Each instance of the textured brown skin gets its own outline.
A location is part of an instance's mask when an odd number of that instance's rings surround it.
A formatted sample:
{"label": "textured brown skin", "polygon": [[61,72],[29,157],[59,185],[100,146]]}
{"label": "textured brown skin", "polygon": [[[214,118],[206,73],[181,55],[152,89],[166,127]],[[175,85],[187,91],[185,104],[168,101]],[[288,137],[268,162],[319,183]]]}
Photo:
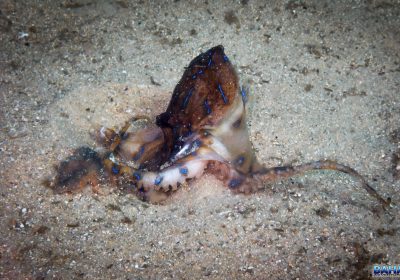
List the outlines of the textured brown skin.
{"label": "textured brown skin", "polygon": [[[156,122],[163,132],[163,136],[155,141],[143,142],[143,156],[136,161],[141,167],[150,170],[157,170],[162,165],[169,160],[172,152],[182,147],[183,143],[182,138],[193,132],[197,132],[206,125],[211,126],[221,121],[232,103],[239,90],[238,78],[234,68],[225,55],[223,46],[217,46],[201,54],[191,61],[173,92],[170,102],[165,112],[159,115]],[[103,175],[102,168],[109,172],[112,166],[108,163],[99,163],[98,158],[91,158],[80,155],[83,147],[74,152],[74,155],[61,162],[57,168],[57,175],[53,184],[45,183],[59,193],[72,192],[81,189],[83,185],[94,180],[89,180],[87,175],[91,174],[90,178],[94,178],[93,174]],[[98,141],[111,152],[120,153],[121,158],[134,157],[136,155],[128,155],[122,152],[120,145],[124,138],[130,137],[127,131],[130,121],[118,132],[111,129],[105,129],[105,137]],[[143,133],[140,130],[137,134]]]}
{"label": "textured brown skin", "polygon": [[[171,99],[166,111],[157,117],[157,125],[162,128],[167,140],[167,144],[170,149],[179,141],[179,137],[187,135],[191,131],[198,131],[203,127],[207,125],[212,126],[222,120],[238,92],[239,88],[238,78],[234,68],[225,55],[224,50],[222,46],[216,46],[195,58],[186,69],[182,77],[175,88]],[[221,93],[217,87],[220,86],[225,96],[226,104]],[[206,100],[209,107],[210,113],[208,114],[205,104]],[[191,92],[190,98],[187,96]],[[185,102],[188,105],[184,106]]]}
{"label": "textured brown skin", "polygon": [[[373,196],[385,207],[390,206],[390,199],[385,200],[372,188],[360,174],[350,167],[331,161],[326,160],[307,163],[296,166],[286,166],[267,168],[258,164],[251,147],[247,134],[244,109],[237,117],[231,109],[237,108],[239,95],[239,82],[234,68],[225,55],[222,46],[216,46],[192,60],[175,88],[171,99],[166,111],[157,117],[157,124],[160,128],[143,130],[132,134],[128,133],[129,122],[117,133],[110,129],[104,131],[103,145],[107,147],[109,152],[121,159],[128,160],[140,156],[135,162],[140,165],[136,170],[124,164],[116,164],[109,159],[107,153],[101,157],[91,149],[83,147],[76,150],[73,156],[61,163],[57,169],[58,173],[54,184],[49,184],[57,193],[70,192],[81,189],[88,183],[96,184],[96,177],[101,176],[103,168],[112,180],[122,181],[128,184],[138,182],[132,174],[137,171],[150,170],[159,171],[161,166],[170,160],[172,155],[183,147],[192,133],[198,136],[203,148],[212,147],[212,141],[205,132],[207,127],[215,129],[213,136],[217,138],[228,151],[230,158],[222,161],[209,161],[209,169],[221,179],[227,182],[228,187],[236,192],[251,193],[262,187],[262,182],[275,180],[297,175],[312,170],[328,169],[343,172],[349,174],[360,181],[369,194]],[[196,159],[196,155],[189,154],[176,163],[183,164]],[[140,151],[131,152],[131,148],[137,144],[141,147]],[[145,193],[138,191],[138,197],[146,197]],[[224,124],[229,124],[231,129],[226,130]],[[164,192],[170,192],[168,188]]]}
{"label": "textured brown skin", "polygon": [[43,183],[48,187],[52,188],[55,193],[70,193],[77,192],[83,189],[86,185],[91,184],[93,188],[92,189],[97,192],[98,181],[101,176],[100,171],[103,165],[102,161],[94,151],[86,147],[82,147],[75,150],[73,155],[62,161],[57,168],[57,175],[54,181],[46,180]]}

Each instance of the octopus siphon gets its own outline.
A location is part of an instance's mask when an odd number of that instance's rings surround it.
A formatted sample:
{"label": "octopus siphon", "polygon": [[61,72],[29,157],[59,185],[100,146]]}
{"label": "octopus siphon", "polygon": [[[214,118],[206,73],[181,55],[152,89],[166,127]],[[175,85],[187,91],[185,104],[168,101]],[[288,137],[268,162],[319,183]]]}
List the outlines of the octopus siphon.
{"label": "octopus siphon", "polygon": [[132,118],[118,131],[102,127],[98,134],[98,141],[103,145],[105,152],[98,152],[88,147],[80,147],[68,158],[57,166],[57,176],[46,183],[57,193],[74,192],[89,184],[96,186],[101,178],[116,182],[135,193],[138,197],[151,202],[158,202],[163,200],[188,180],[200,177],[205,170],[213,173],[233,192],[251,193],[263,188],[263,183],[298,175],[307,171],[326,169],[347,173],[360,181],[365,190],[385,207],[390,205],[390,199],[385,200],[367,182],[358,172],[349,167],[330,160],[321,160],[294,166],[265,167],[257,161],[249,137],[246,121],[246,103],[248,98],[246,90],[239,86],[239,79],[233,66],[225,54],[223,46],[216,46],[199,55],[191,61],[173,92],[170,102],[165,112],[157,116],[155,128],[147,128],[134,132],[129,131],[130,124],[139,118]]}

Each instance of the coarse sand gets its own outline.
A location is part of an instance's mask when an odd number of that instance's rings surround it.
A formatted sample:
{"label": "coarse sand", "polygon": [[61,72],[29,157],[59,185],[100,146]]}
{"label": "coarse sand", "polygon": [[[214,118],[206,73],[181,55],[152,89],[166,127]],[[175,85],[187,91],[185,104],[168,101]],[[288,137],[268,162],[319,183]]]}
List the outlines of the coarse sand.
{"label": "coarse sand", "polygon": [[[34,0],[1,0],[0,9],[0,279],[364,279],[370,277],[373,263],[400,264],[400,232],[398,209],[400,195],[400,2],[395,0],[313,1],[306,0],[266,1],[246,0],[220,1]],[[383,197],[392,197],[393,207],[386,212],[352,177],[336,172],[320,171],[265,185],[265,190],[249,195],[234,194],[212,175],[207,174],[184,185],[161,205],[148,204],[107,184],[101,186],[102,194],[93,193],[89,187],[75,195],[56,195],[41,182],[54,174],[53,166],[82,145],[96,147],[90,133],[102,125],[119,128],[133,115],[147,115],[153,123],[142,121],[135,124],[135,129],[153,125],[156,116],[165,110],[174,87],[191,59],[219,43],[223,45],[243,84],[249,87],[250,98],[247,119],[252,142],[259,160],[267,166],[304,163],[312,160],[331,159],[350,166],[360,172]]]}

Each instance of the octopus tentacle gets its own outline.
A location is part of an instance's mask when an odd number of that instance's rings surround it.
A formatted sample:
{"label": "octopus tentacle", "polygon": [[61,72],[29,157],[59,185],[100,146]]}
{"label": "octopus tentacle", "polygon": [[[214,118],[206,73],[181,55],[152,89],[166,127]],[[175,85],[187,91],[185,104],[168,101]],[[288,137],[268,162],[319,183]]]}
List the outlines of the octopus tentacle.
{"label": "octopus tentacle", "polygon": [[44,179],[44,185],[52,189],[56,193],[72,193],[80,190],[88,184],[91,184],[95,190],[101,177],[101,172],[103,165],[102,159],[97,152],[87,147],[80,147],[74,151],[73,155],[62,161],[57,168],[57,174],[54,180]]}
{"label": "octopus tentacle", "polygon": [[209,161],[225,161],[221,157],[212,150],[205,147],[201,147],[187,156],[176,161],[176,162],[157,171],[148,171],[131,167],[118,162],[116,160],[113,156],[108,156],[104,161],[105,170],[112,175],[119,175],[128,176],[135,185],[140,189],[147,191],[151,188],[155,188],[162,191],[176,190],[177,186],[188,179],[197,178],[201,176]]}
{"label": "octopus tentacle", "polygon": [[138,115],[131,118],[130,120],[126,121],[124,126],[117,132],[115,132],[115,130],[109,128],[103,127],[100,128],[98,135],[96,135],[97,141],[101,144],[105,146],[109,151],[113,151],[117,148],[121,141],[121,140],[125,138],[128,130],[131,125],[131,123],[141,119],[144,119],[149,121],[149,118],[145,116]]}
{"label": "octopus tentacle", "polygon": [[261,180],[270,182],[281,179],[298,175],[304,174],[305,172],[317,170],[332,170],[337,171],[348,174],[359,181],[364,189],[372,196],[376,198],[382,205],[383,207],[387,207],[391,204],[391,199],[389,198],[386,200],[381,196],[378,193],[374,188],[370,186],[363,176],[358,173],[357,171],[350,167],[336,162],[331,160],[323,160],[319,161],[315,161],[298,165],[292,166],[281,166],[269,168],[264,168],[251,175]]}
{"label": "octopus tentacle", "polygon": [[267,168],[258,163],[250,141],[246,120],[246,110],[250,106],[248,90],[239,86],[239,79],[222,46],[216,46],[194,58],[185,70],[182,77],[175,88],[168,106],[165,112],[157,116],[155,128],[148,128],[133,132],[129,131],[131,122],[144,117],[134,117],[117,132],[113,129],[101,128],[98,138],[108,152],[101,155],[89,148],[78,149],[72,157],[60,164],[54,186],[55,191],[60,192],[72,191],[81,187],[88,182],[94,184],[96,175],[108,177],[115,181],[124,181],[134,188],[139,197],[148,198],[157,193],[165,194],[175,190],[188,179],[199,177],[206,168],[222,179],[231,190],[246,193],[253,192],[261,188],[264,182],[271,181],[305,173],[314,170],[329,169],[349,174],[360,181],[369,194],[375,197],[385,207],[390,206],[390,199],[385,200],[374,190],[360,174],[350,167],[331,161],[317,161],[295,166],[286,166]]}

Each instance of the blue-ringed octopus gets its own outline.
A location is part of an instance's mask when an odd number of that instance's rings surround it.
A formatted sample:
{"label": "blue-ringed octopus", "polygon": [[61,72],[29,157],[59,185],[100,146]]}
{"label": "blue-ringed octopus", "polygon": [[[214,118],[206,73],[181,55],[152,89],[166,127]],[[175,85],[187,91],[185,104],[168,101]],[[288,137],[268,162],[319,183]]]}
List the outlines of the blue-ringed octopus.
{"label": "blue-ringed octopus", "polygon": [[119,132],[108,128],[100,128],[98,139],[105,148],[106,152],[100,153],[88,147],[78,148],[73,155],[58,165],[56,178],[47,184],[57,193],[73,192],[80,189],[89,183],[96,185],[99,178],[107,178],[136,193],[139,197],[152,202],[157,202],[166,198],[168,194],[174,191],[187,180],[200,177],[205,170],[213,172],[230,189],[236,192],[251,193],[263,187],[263,183],[296,175],[312,170],[328,169],[347,173],[359,180],[370,195],[374,196],[383,206],[388,206],[391,202],[382,198],[357,171],[349,167],[330,160],[321,160],[294,166],[265,167],[257,161],[249,137],[245,115],[248,96],[246,90],[239,86],[239,79],[233,66],[226,55],[222,46],[215,46],[193,59],[185,70],[182,77],[175,88],[166,111],[156,118],[156,127],[143,129],[135,132],[128,131],[130,124],[139,117],[131,118]]}

